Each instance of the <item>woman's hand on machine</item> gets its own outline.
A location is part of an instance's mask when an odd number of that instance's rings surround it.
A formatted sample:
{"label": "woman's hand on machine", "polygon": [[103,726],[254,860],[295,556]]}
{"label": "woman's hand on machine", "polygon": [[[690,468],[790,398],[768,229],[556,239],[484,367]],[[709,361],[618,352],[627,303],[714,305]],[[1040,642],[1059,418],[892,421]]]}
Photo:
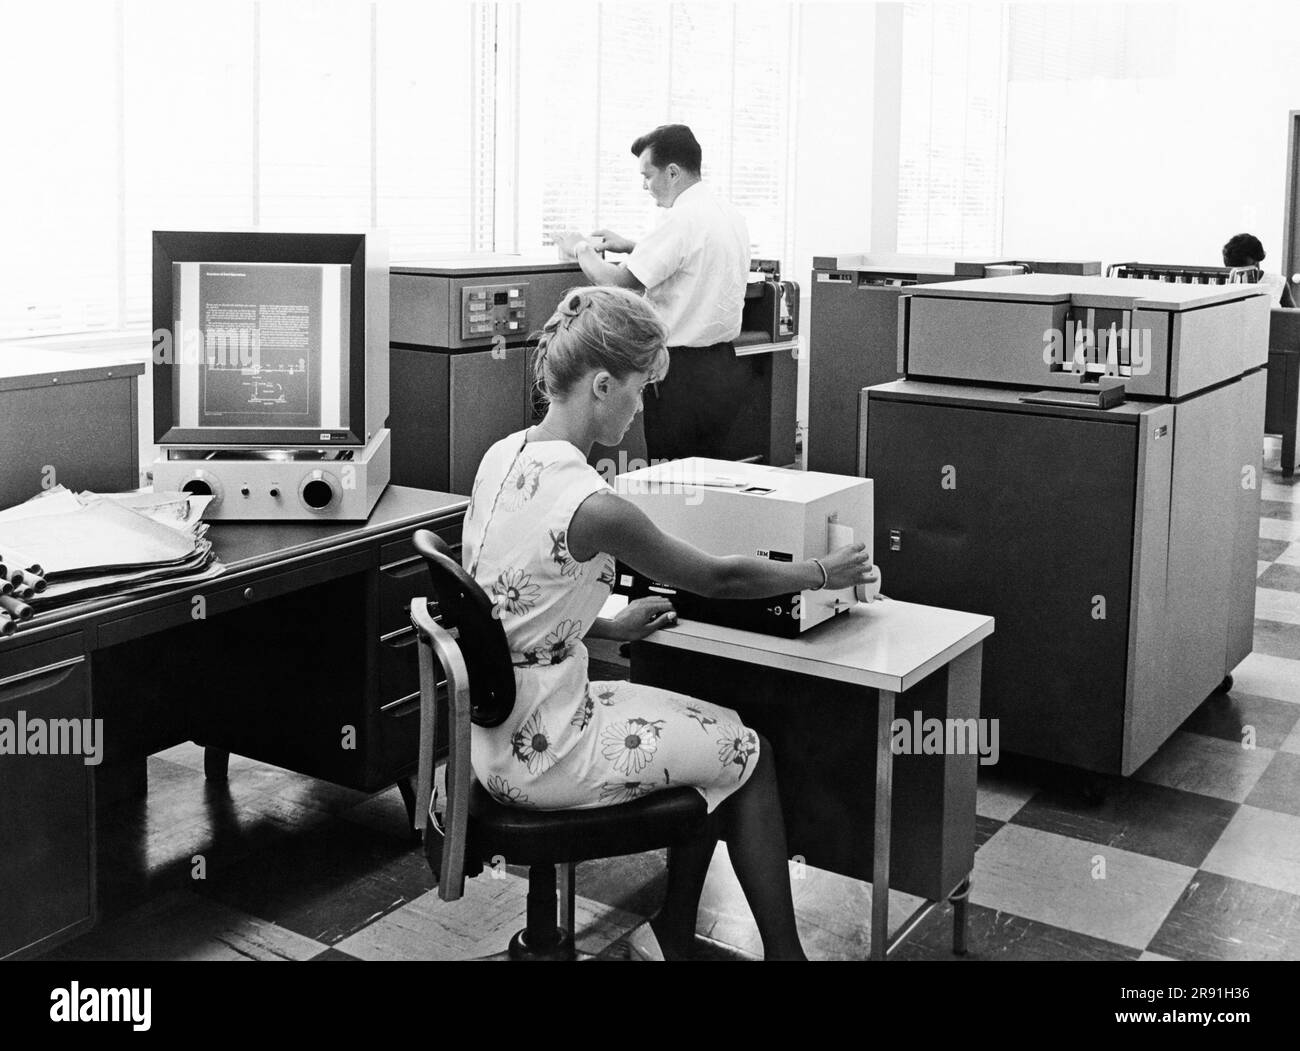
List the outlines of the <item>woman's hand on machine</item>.
{"label": "woman's hand on machine", "polygon": [[865,543],[855,542],[831,552],[821,560],[827,576],[825,587],[831,589],[841,589],[853,587],[857,585],[874,583],[879,579],[878,572],[872,562],[870,554]]}
{"label": "woman's hand on machine", "polygon": [[677,623],[677,615],[668,599],[660,596],[651,596],[631,601],[623,610],[610,620],[616,633],[615,637],[621,641],[637,641],[663,628],[670,627]]}

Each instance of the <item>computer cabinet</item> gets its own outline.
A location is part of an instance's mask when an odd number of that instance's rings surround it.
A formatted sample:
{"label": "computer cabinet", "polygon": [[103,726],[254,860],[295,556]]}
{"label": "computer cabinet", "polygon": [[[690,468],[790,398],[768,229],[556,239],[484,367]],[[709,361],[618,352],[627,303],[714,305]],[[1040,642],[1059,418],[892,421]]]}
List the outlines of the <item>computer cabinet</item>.
{"label": "computer cabinet", "polygon": [[1236,421],[1263,419],[1264,375],[1259,371],[1177,403],[1130,403],[1108,410],[1024,405],[1015,391],[904,380],[862,392],[865,470],[875,483],[876,516],[874,552],[890,597],[995,616],[999,629],[985,646],[982,716],[998,718],[1003,749],[1106,773],[1133,773],[1249,651],[1254,611],[1254,548],[1258,517],[1260,451]]}

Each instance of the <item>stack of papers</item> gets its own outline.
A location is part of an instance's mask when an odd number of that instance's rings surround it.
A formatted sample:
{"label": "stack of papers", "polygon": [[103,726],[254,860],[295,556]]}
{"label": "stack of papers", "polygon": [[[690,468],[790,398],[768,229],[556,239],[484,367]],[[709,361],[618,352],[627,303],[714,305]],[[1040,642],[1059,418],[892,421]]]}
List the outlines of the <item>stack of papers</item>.
{"label": "stack of papers", "polygon": [[212,498],[179,493],[75,494],[61,486],[0,513],[0,560],[12,570],[38,567],[46,585],[44,590],[25,599],[36,614],[90,598],[136,593],[219,576],[224,567],[216,559],[201,515]]}

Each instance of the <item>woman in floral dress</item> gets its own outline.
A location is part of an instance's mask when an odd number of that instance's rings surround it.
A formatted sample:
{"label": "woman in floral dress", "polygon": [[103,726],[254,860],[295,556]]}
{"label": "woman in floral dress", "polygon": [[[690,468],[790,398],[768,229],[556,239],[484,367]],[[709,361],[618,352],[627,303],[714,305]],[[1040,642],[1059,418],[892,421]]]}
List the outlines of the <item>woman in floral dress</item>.
{"label": "woman in floral dress", "polygon": [[666,329],[644,298],[618,288],[587,288],[570,291],[543,330],[535,358],[536,383],[550,405],[542,423],[497,442],[485,455],[475,480],[463,532],[465,566],[496,605],[516,667],[516,700],[511,716],[498,728],[473,727],[472,764],[479,781],[501,803],[544,810],[616,805],[671,786],[693,786],[705,799],[715,836],[671,852],[667,901],[651,925],[667,957],[690,954],[699,897],[717,836],[726,838],[734,868],[758,923],[768,958],[802,958],[791,902],[783,823],[769,745],[730,709],[642,684],[588,681],[585,636],[633,640],[674,622],[676,616],[666,598],[638,599],[612,620],[598,617],[613,584],[616,557],[644,574],[717,598],[759,597],[821,586],[844,587],[870,579],[872,571],[864,544],[851,545],[818,562],[783,563],[742,556],[714,557],[658,530],[640,510],[618,497],[586,460],[593,441],[616,447],[641,406],[642,388],[667,372]]}

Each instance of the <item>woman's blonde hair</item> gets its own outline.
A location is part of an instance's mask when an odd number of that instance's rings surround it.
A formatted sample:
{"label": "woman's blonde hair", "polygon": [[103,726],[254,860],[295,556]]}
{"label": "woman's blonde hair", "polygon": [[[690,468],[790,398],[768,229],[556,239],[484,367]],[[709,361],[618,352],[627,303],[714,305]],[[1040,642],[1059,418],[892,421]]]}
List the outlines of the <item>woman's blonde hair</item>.
{"label": "woman's blonde hair", "polygon": [[574,388],[580,379],[593,370],[605,370],[620,380],[635,372],[650,372],[660,379],[667,366],[667,328],[649,302],[641,295],[620,287],[576,287],[566,292],[557,309],[543,327],[533,354],[533,371],[536,390],[547,401],[564,399]]}

